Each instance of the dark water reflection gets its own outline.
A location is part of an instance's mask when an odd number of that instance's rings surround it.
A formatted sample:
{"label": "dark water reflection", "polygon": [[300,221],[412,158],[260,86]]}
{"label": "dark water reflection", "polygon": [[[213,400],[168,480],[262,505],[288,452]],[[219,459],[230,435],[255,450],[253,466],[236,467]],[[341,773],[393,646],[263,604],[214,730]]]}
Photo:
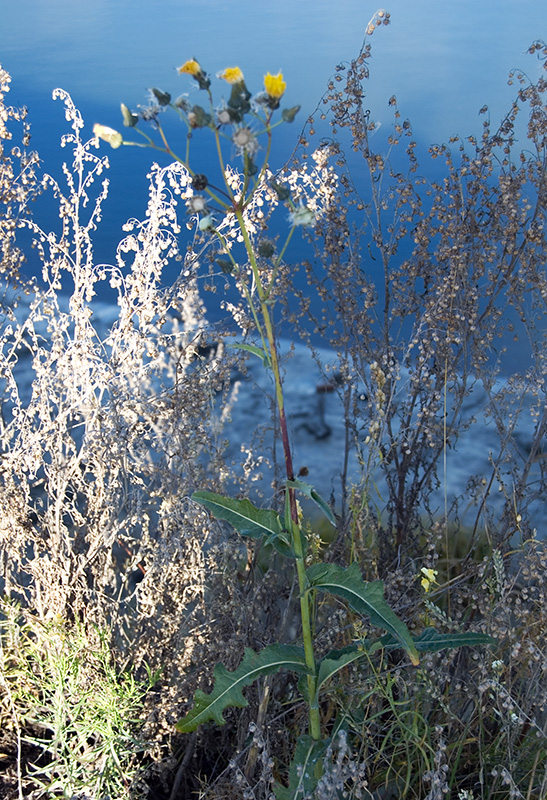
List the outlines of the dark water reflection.
{"label": "dark water reflection", "polygon": [[[194,55],[212,75],[228,65],[240,64],[251,89],[260,89],[264,72],[283,70],[287,83],[286,104],[302,104],[301,121],[316,107],[336,64],[358,54],[368,20],[378,7],[358,0],[277,0],[270,2],[243,0],[236,4],[218,0],[157,0],[152,4],[143,0],[96,0],[92,3],[70,0],[12,0],[3,12],[0,34],[0,62],[13,76],[11,103],[28,105],[33,129],[33,146],[40,152],[46,170],[58,177],[67,154],[57,144],[67,128],[61,103],[51,101],[51,91],[58,85],[69,91],[85,119],[87,136],[96,120],[113,127],[120,126],[119,101],[133,108],[145,101],[146,87],[159,86],[175,95],[188,90],[192,102],[200,101],[188,77],[176,75],[175,67]],[[378,143],[387,137],[392,117],[386,100],[395,93],[403,116],[411,119],[424,170],[432,176],[435,169],[426,154],[429,143],[446,141],[451,134],[480,133],[479,107],[489,104],[493,124],[508,110],[516,89],[507,86],[507,72],[514,67],[524,68],[533,79],[540,73],[537,61],[525,52],[532,41],[547,34],[547,17],[544,0],[531,0],[518,6],[513,0],[459,0],[453,3],[436,0],[396,0],[385,7],[391,14],[391,25],[374,33],[371,76],[365,87],[372,118],[379,122]],[[111,189],[95,244],[97,261],[112,263],[123,223],[130,217],[143,218],[147,195],[146,173],[155,157],[150,151],[125,148],[109,152]],[[298,123],[279,129],[271,161],[273,168],[284,163],[291,153],[300,128]],[[38,200],[35,215],[45,228],[58,226],[57,211],[48,198]],[[296,262],[310,253],[297,237],[288,256]],[[29,269],[39,268],[30,255]]]}

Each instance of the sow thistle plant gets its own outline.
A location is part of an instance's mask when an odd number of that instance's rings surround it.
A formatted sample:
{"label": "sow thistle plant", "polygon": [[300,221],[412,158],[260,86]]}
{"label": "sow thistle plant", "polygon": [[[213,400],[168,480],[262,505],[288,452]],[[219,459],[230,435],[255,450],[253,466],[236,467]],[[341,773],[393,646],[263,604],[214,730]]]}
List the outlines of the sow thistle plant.
{"label": "sow thistle plant", "polygon": [[[256,652],[248,648],[235,672],[218,663],[214,671],[214,687],[209,694],[196,690],[194,707],[176,724],[177,731],[188,733],[211,720],[222,726],[226,708],[247,706],[242,690],[259,678],[283,670],[299,675],[298,689],[308,709],[308,734],[300,737],[289,772],[289,786],[275,785],[276,796],[281,800],[304,797],[315,791],[322,774],[322,763],[331,740],[321,729],[320,700],[330,679],[352,663],[379,650],[404,649],[413,665],[419,664],[420,654],[457,646],[494,643],[491,637],[481,634],[441,634],[429,627],[415,637],[384,599],[383,581],[364,582],[357,562],[346,567],[317,560],[302,525],[297,494],[313,502],[332,525],[336,524],[335,514],[313,486],[295,477],[274,319],[275,300],[283,290],[284,254],[296,227],[311,226],[334,200],[336,176],[321,150],[314,154],[315,172],[295,171],[274,176],[268,167],[274,128],[293,121],[300,107],[280,109],[287,85],[281,72],[264,76],[264,90],[252,97],[239,66],[228,67],[216,76],[231,88],[228,100],[214,106],[210,77],[194,57],[178,68],[179,74],[191,76],[205,97],[204,105],[192,104],[183,96],[173,100],[168,92],[152,88],[152,105],[136,114],[122,104],[123,125],[138,134],[142,140],[127,140],[121,132],[96,124],[94,134],[116,148],[123,145],[149,147],[181,163],[180,184],[171,187],[186,203],[192,222],[207,240],[223,273],[232,275],[258,335],[257,344],[239,343],[234,346],[259,358],[273,377],[278,421],[284,461],[283,511],[258,508],[248,499],[234,499],[203,489],[193,493],[193,500],[207,509],[218,520],[227,522],[242,535],[271,546],[295,568],[298,582],[301,644],[271,644]],[[385,633],[376,639],[359,641],[319,658],[313,632],[317,593],[326,593],[343,599],[354,612],[367,618]],[[195,132],[204,128],[212,138],[219,178],[193,170],[190,154]],[[282,202],[289,210],[289,231],[279,252],[272,241],[262,236],[269,213]],[[161,111],[172,110],[186,126],[187,134],[183,155],[175,153],[161,120]],[[242,162],[242,171],[233,170],[224,158],[226,148]],[[245,335],[249,328],[248,319],[236,316]],[[422,571],[428,585],[434,581],[433,570]],[[139,127],[143,121],[152,124],[152,134]],[[242,245],[242,258],[238,253],[237,244]]]}

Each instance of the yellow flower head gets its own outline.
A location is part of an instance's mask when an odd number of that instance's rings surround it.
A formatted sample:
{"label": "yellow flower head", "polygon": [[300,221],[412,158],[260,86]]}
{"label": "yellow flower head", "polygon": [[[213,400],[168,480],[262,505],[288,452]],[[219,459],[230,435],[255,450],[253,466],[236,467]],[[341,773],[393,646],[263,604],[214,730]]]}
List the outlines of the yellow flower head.
{"label": "yellow flower head", "polygon": [[425,592],[428,592],[432,584],[436,583],[436,577],[438,573],[437,571],[429,568],[422,567],[421,572],[423,576],[420,582]]}
{"label": "yellow flower head", "polygon": [[189,74],[195,77],[202,73],[202,69],[199,63],[195,59],[191,59],[187,61],[177,70],[179,74]]}
{"label": "yellow flower head", "polygon": [[283,79],[283,75],[280,71],[277,75],[266,74],[264,78],[264,84],[266,92],[270,98],[279,99],[283,96],[286,89],[286,83]]}
{"label": "yellow flower head", "polygon": [[242,83],[244,81],[244,77],[242,72],[240,68],[236,66],[227,68],[223,71],[218,74],[218,78],[225,80],[227,83],[232,84]]}

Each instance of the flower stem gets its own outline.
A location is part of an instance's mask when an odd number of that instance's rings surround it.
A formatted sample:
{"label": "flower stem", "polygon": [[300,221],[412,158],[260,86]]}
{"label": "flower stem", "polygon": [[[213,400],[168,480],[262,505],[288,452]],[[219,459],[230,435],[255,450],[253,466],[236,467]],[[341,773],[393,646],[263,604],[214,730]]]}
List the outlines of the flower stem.
{"label": "flower stem", "polygon": [[[320,724],[319,711],[315,701],[316,687],[316,669],[311,626],[310,603],[305,565],[305,557],[294,489],[286,487],[286,501],[285,524],[290,531],[296,564],[299,587],[302,633],[306,664],[310,672],[308,676],[309,714],[310,734],[314,740],[320,740]],[[237,210],[236,214],[255,280],[268,345],[270,361],[275,384],[276,398],[287,480],[294,481],[294,471],[284,401],[283,388],[276,343],[269,307],[267,303],[267,295],[262,284],[254,250],[249,237],[242,211]]]}

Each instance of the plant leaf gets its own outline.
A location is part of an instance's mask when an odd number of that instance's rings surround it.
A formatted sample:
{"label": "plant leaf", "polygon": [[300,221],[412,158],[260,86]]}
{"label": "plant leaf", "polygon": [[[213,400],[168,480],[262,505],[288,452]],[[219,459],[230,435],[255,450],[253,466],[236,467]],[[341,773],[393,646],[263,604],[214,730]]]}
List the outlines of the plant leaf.
{"label": "plant leaf", "polygon": [[271,546],[284,557],[295,559],[295,555],[294,550],[285,531],[279,534],[271,534],[264,542],[265,546]]}
{"label": "plant leaf", "polygon": [[[330,651],[318,664],[317,679],[317,698],[323,684],[346,666],[367,654],[371,654],[379,649],[392,650],[400,648],[400,642],[396,640],[388,633],[378,639],[368,639],[349,645],[342,649]],[[437,652],[444,649],[455,648],[464,646],[493,645],[497,644],[497,640],[487,634],[470,632],[456,633],[441,633],[432,627],[428,627],[418,637],[413,637],[413,641],[418,652]],[[307,682],[302,677],[299,682],[299,687],[304,698],[308,703],[307,688]]]}
{"label": "plant leaf", "polygon": [[246,707],[248,703],[242,693],[242,688],[251,684],[259,677],[281,670],[289,670],[301,673],[307,671],[303,649],[290,645],[276,645],[267,646],[258,653],[246,647],[242,662],[235,671],[230,672],[220,662],[214,667],[214,687],[209,695],[197,689],[194,697],[195,705],[175,726],[179,732],[187,733],[195,730],[200,725],[212,719],[219,725],[224,725],[223,711],[229,707]]}
{"label": "plant leaf", "polygon": [[314,740],[308,734],[300,737],[296,746],[295,754],[290,766],[289,777],[289,786],[285,787],[280,784],[276,783],[274,787],[274,792],[277,800],[304,800],[304,798],[311,797],[323,772],[323,757],[331,739]]}
{"label": "plant leaf", "polygon": [[235,343],[228,345],[232,348],[246,351],[256,356],[262,360],[264,366],[267,368],[271,367],[271,360],[269,355],[260,347],[254,345],[250,345],[241,343]]}
{"label": "plant leaf", "polygon": [[[418,652],[435,652],[445,649],[455,648],[465,646],[490,645],[497,645],[497,640],[487,634],[470,632],[454,633],[444,633],[438,632],[434,627],[428,627],[418,636],[413,638]],[[384,647],[391,648],[397,645],[392,642],[385,642]]]}
{"label": "plant leaf", "polygon": [[413,664],[419,664],[419,656],[411,635],[406,625],[397,616],[384,599],[383,581],[377,581],[366,583],[362,580],[360,569],[355,561],[347,569],[334,564],[314,564],[307,571],[307,576],[312,586],[320,590],[328,591],[345,599],[356,612],[369,616],[372,623],[387,631],[399,641],[408,654]]}
{"label": "plant leaf", "polygon": [[207,508],[215,518],[227,521],[242,535],[254,538],[259,538],[264,535],[268,536],[281,534],[283,530],[282,522],[276,511],[269,509],[258,509],[247,499],[240,500],[226,497],[212,492],[200,490],[192,493],[192,499]]}
{"label": "plant leaf", "polygon": [[320,689],[325,682],[346,666],[356,660],[364,656],[368,651],[369,647],[363,647],[360,643],[356,643],[345,648],[339,651],[332,651],[325,656],[318,665],[317,694],[318,698]]}
{"label": "plant leaf", "polygon": [[[377,639],[367,639],[350,645],[342,649],[330,651],[318,664],[317,693],[325,682],[347,665],[367,654],[371,654],[379,649],[392,650],[400,648],[400,642],[396,640],[388,633]],[[430,626],[416,637],[411,637],[418,652],[436,652],[441,650],[465,646],[492,645],[497,644],[497,640],[487,634],[470,632],[454,633],[442,633]]]}
{"label": "plant leaf", "polygon": [[333,526],[337,524],[332,510],[329,505],[310,484],[297,480],[287,480],[286,484],[288,488],[291,488],[302,493],[305,496],[312,500],[321,510],[328,520]]}

